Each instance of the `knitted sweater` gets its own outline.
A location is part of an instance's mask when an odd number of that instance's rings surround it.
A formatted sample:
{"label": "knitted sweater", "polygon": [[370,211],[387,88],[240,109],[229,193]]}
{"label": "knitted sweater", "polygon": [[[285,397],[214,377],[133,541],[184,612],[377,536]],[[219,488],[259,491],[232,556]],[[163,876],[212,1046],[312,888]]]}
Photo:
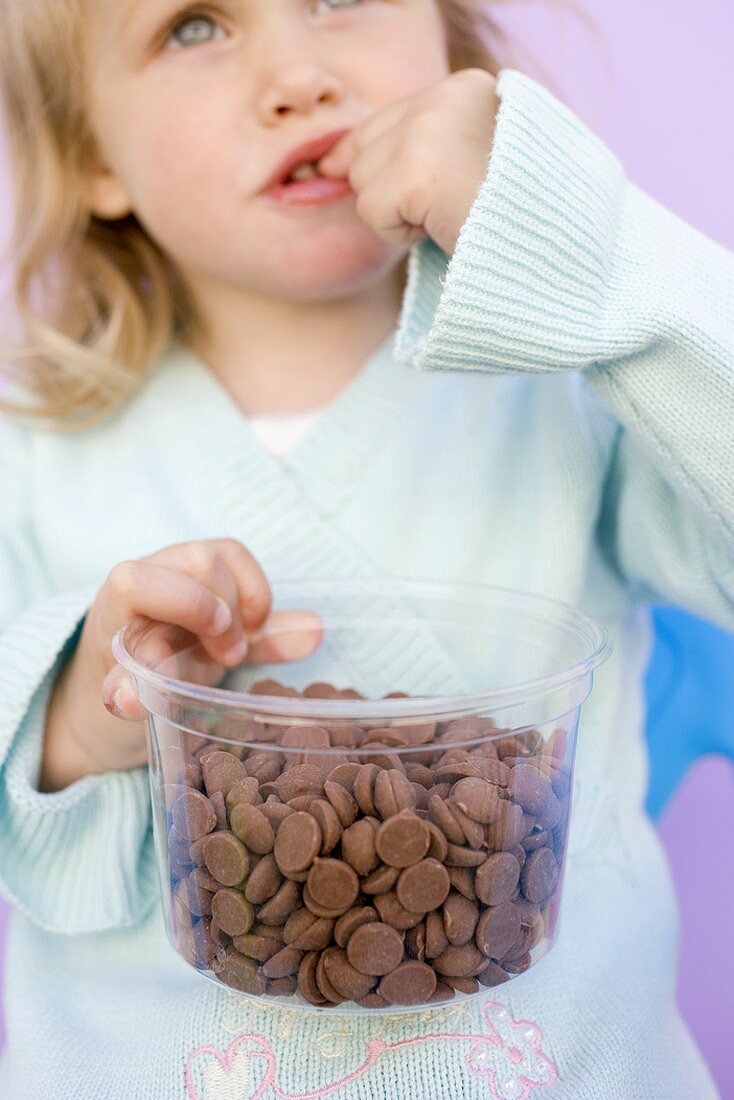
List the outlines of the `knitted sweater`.
{"label": "knitted sweater", "polygon": [[[647,777],[642,683],[651,645],[650,602],[670,602],[734,629],[734,258],[630,184],[614,156],[571,112],[531,79],[507,69],[498,80],[501,103],[492,158],[451,260],[428,238],[413,247],[399,326],[290,452],[278,460],[261,446],[238,407],[203,363],[182,347],[171,346],[135,396],[101,424],[74,435],[47,435],[0,422],[0,886],[16,907],[7,946],[7,1051],[0,1063],[0,1095],[15,1100],[368,1100],[707,1100],[717,1092],[674,1004],[678,916],[666,857],[643,808]],[[322,575],[457,580],[526,590],[573,604],[605,623],[616,645],[582,710],[559,939],[547,959],[478,1002],[399,1017],[313,1017],[247,999],[204,980],[175,955],[165,939],[152,841],[147,769],[87,777],[55,795],[37,792],[44,714],[53,680],[74,646],[86,610],[113,565],[179,541],[227,536],[243,541],[271,578]]]}

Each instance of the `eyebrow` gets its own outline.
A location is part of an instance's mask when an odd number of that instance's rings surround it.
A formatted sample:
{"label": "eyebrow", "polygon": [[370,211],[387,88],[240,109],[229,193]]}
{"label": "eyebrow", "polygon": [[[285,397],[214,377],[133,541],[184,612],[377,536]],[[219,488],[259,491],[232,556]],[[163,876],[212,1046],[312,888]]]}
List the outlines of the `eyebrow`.
{"label": "eyebrow", "polygon": [[[116,16],[119,12],[119,25],[123,27],[126,19],[138,17],[142,11],[152,6],[151,0],[125,0],[122,4],[118,0],[114,0],[114,8]],[[168,4],[158,3],[156,7],[172,9],[175,7],[173,0]]]}

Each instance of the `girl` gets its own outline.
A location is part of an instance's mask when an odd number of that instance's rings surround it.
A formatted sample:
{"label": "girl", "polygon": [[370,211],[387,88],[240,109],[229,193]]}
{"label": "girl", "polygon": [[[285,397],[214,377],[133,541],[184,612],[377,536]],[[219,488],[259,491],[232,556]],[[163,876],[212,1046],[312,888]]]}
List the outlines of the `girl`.
{"label": "girl", "polygon": [[[726,627],[734,627],[733,258],[630,184],[612,153],[541,85],[488,56],[473,0],[229,0],[185,6],[162,0],[0,0],[0,63],[16,180],[15,297],[24,340],[1,421],[0,506],[0,883],[14,906],[7,975],[8,1044],[0,1069],[0,1093],[14,1100],[218,1100],[266,1098],[709,1100],[717,1091],[675,1008],[676,902],[661,847],[645,813],[643,678],[651,644],[649,602],[674,602]],[[114,631],[136,613],[189,628],[224,670],[245,659],[279,665],[306,655],[294,645],[268,648],[258,634],[274,611],[268,577],[348,575],[450,578],[540,593],[580,607],[604,622],[616,644],[583,711],[560,940],[542,965],[470,1004],[402,1018],[316,1018],[242,999],[200,979],[165,942],[154,866],[141,711],[109,648]]]}

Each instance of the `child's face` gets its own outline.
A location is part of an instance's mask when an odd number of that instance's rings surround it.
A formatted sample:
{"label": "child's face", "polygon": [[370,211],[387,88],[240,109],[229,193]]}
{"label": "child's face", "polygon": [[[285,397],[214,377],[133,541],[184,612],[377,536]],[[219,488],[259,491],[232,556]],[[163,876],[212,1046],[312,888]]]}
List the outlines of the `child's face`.
{"label": "child's face", "polygon": [[132,210],[152,237],[189,277],[192,287],[219,284],[255,293],[305,299],[344,295],[388,272],[407,251],[381,241],[356,215],[354,196],[315,206],[275,204],[262,190],[286,152],[317,135],[358,125],[385,106],[449,75],[443,24],[435,0],[225,0],[188,6],[168,0],[92,0],[87,32],[90,66],[90,117],[105,164],[90,180],[90,205],[100,217],[117,218]]}

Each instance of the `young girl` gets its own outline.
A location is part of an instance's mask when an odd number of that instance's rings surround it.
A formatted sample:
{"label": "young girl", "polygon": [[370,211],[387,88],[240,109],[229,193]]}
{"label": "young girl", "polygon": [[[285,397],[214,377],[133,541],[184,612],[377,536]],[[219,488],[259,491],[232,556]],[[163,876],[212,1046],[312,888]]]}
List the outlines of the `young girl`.
{"label": "young girl", "polygon": [[[0,1067],[0,1095],[11,1100],[304,1100],[318,1097],[429,1100],[708,1100],[717,1091],[675,1007],[676,905],[663,850],[643,809],[646,781],[642,680],[651,645],[649,601],[673,602],[726,627],[734,627],[734,260],[638,190],[601,142],[541,85],[488,56],[473,0],[226,0],[185,6],[162,0],[0,0],[0,69],[16,179],[15,297],[23,338],[0,423],[0,885],[14,907],[6,967],[7,1045]],[[189,628],[224,670],[243,660],[289,662],[305,652],[257,639],[268,618],[314,621],[273,605],[269,578],[351,576],[440,578],[526,590],[574,604],[605,623],[616,645],[582,713],[560,939],[542,965],[464,1005],[398,1017],[314,1017],[242,998],[202,979],[171,950],[164,935],[152,844],[141,709],[109,649],[114,632],[136,613]]]}

